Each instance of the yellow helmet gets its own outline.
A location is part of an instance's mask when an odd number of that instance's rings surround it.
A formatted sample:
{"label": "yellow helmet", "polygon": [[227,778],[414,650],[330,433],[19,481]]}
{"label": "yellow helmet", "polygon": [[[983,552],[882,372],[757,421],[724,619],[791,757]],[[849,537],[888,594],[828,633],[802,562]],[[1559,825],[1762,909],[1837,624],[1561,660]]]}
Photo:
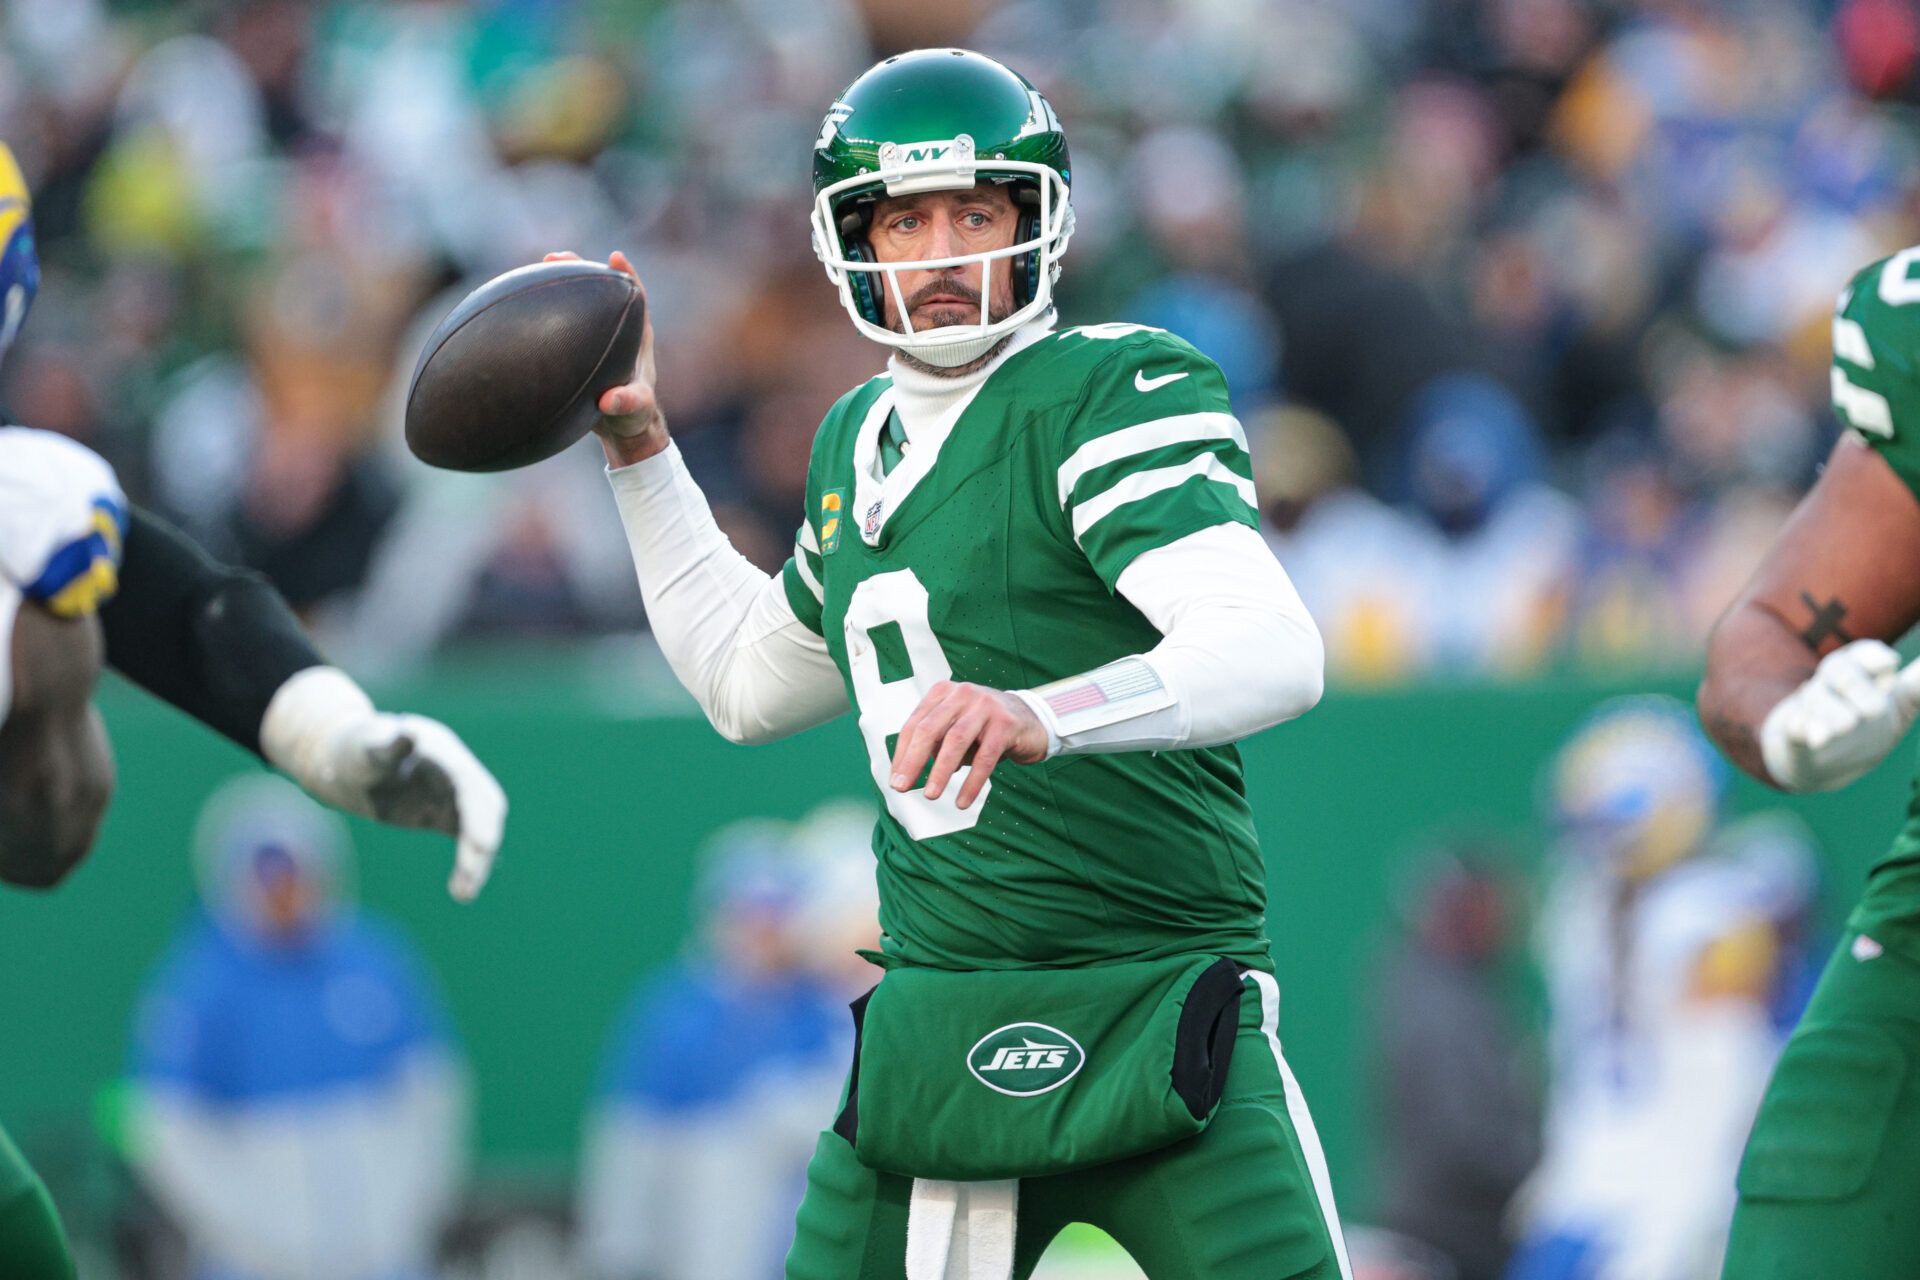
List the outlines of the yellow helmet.
{"label": "yellow helmet", "polygon": [[1698,727],[1689,708],[1663,695],[1616,698],[1600,706],[1561,748],[1551,772],[1550,787],[1554,823],[1570,848],[1630,879],[1651,876],[1699,851],[1717,822],[1726,769]]}
{"label": "yellow helmet", "polygon": [[4,355],[23,323],[39,284],[39,269],[31,219],[31,201],[24,177],[12,152],[4,143],[0,143],[0,358]]}

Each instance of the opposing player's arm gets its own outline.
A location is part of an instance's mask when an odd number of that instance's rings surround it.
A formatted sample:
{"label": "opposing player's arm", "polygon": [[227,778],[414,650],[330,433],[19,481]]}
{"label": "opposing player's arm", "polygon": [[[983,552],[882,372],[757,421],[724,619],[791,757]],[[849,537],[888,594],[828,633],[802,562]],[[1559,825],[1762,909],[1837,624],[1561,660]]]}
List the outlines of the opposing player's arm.
{"label": "opposing player's arm", "polygon": [[135,684],[256,754],[262,754],[260,728],[274,695],[296,674],[323,662],[282,597],[258,574],[221,564],[167,522],[136,507],[129,521],[119,593],[100,611],[108,664]]}
{"label": "opposing player's arm", "polygon": [[456,898],[471,899],[485,882],[501,839],[506,803],[498,784],[454,733],[434,720],[380,713],[351,677],[325,664],[281,595],[257,574],[222,564],[165,521],[136,509],[129,520],[119,591],[100,613],[108,664],[141,687],[274,764],[326,803],[396,825],[441,831],[457,838],[456,865],[449,888]]}
{"label": "opposing player's arm", "polygon": [[1878,763],[1906,732],[1920,703],[1920,674],[1902,672],[1890,645],[1920,620],[1920,425],[1920,389],[1901,343],[1870,336],[1907,316],[1888,306],[1870,271],[1846,295],[1835,324],[1834,404],[1849,431],[1836,443],[1821,477],[1787,520],[1749,584],[1716,626],[1709,640],[1707,672],[1697,698],[1703,725],[1738,766],[1764,783],[1790,790],[1828,789],[1851,781]]}
{"label": "opposing player's arm", "polygon": [[54,887],[84,858],[92,844],[112,791],[114,772],[104,728],[90,702],[104,658],[98,620],[91,616],[62,618],[31,604],[20,607],[9,637],[13,695],[0,723],[0,882],[37,889]]}

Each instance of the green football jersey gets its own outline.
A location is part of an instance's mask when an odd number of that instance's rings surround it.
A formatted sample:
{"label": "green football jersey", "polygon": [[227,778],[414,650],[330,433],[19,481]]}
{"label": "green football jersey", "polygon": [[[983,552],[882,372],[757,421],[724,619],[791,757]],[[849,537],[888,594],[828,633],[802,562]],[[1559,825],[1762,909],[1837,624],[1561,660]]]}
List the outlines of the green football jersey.
{"label": "green football jersey", "polygon": [[955,806],[965,769],[936,801],[886,785],[897,732],[931,686],[948,678],[1010,691],[1045,684],[1154,647],[1161,635],[1114,587],[1138,554],[1219,523],[1256,524],[1250,461],[1218,367],[1174,335],[1136,325],[1107,324],[1052,332],[1009,356],[983,384],[940,444],[911,450],[882,478],[874,463],[893,403],[891,378],[877,377],[844,396],[825,416],[811,453],[806,519],[784,573],[786,595],[803,623],[823,636],[847,686],[884,808],[874,836],[885,950],[907,962],[962,969],[1070,966],[1207,951],[1267,968],[1264,872],[1235,748],[1058,756],[1037,766],[1003,763],[969,810]]}
{"label": "green football jersey", "polygon": [[[1884,458],[1898,476],[1920,497],[1920,249],[1919,245],[1872,264],[1856,274],[1840,298],[1833,325],[1832,400],[1840,420]],[[1906,821],[1887,856],[1876,867],[1866,892],[1851,918],[1850,925],[1920,960],[1920,785],[1916,785]]]}

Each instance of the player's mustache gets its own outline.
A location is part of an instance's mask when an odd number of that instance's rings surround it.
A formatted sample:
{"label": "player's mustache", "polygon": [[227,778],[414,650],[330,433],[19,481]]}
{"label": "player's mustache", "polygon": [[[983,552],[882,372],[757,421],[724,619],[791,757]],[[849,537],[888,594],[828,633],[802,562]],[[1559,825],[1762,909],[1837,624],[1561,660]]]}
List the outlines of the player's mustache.
{"label": "player's mustache", "polygon": [[969,305],[978,305],[981,298],[979,290],[965,284],[956,277],[943,277],[934,280],[918,289],[908,298],[906,309],[910,312],[917,309],[930,299],[939,296],[956,299]]}

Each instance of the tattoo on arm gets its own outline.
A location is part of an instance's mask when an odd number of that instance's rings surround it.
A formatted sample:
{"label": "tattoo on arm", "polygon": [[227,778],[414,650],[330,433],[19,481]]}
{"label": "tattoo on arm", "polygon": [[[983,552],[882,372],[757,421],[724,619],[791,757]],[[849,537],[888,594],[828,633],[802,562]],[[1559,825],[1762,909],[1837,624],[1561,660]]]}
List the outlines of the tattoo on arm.
{"label": "tattoo on arm", "polygon": [[1823,604],[1816,601],[1811,593],[1803,590],[1799,593],[1802,602],[1811,613],[1810,622],[1800,634],[1800,639],[1816,654],[1828,639],[1835,639],[1843,645],[1852,641],[1855,637],[1841,625],[1848,611],[1846,606],[1834,596]]}

